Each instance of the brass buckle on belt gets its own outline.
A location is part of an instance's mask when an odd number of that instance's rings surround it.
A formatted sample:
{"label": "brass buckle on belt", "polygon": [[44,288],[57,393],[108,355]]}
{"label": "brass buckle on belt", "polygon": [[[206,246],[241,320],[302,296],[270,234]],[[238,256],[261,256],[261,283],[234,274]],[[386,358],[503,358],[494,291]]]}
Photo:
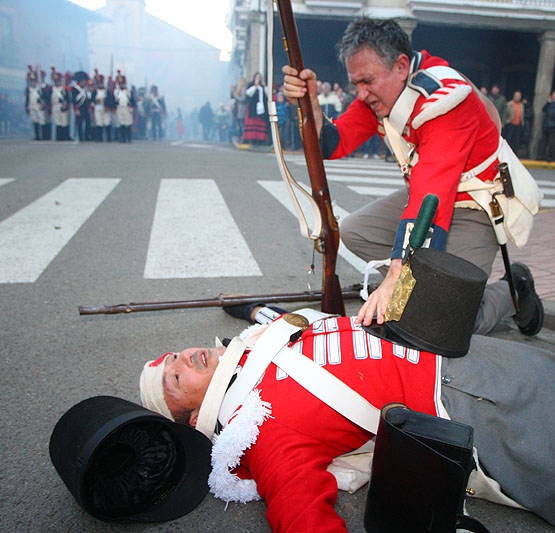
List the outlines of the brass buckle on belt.
{"label": "brass buckle on belt", "polygon": [[285,313],[282,318],[289,324],[298,327],[302,329],[302,331],[306,330],[309,326],[309,322],[307,318],[299,314],[293,313]]}

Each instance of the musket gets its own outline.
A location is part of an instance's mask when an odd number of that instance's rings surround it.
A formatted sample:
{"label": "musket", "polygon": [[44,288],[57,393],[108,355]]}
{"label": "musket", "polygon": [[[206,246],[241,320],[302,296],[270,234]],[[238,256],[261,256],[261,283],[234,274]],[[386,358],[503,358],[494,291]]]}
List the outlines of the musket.
{"label": "musket", "polygon": [[[219,307],[260,302],[268,303],[305,302],[321,301],[322,312],[345,315],[344,299],[359,299],[361,286],[355,285],[342,290],[335,271],[339,241],[339,228],[334,215],[313,112],[309,95],[298,100],[301,130],[306,161],[311,183],[312,195],[322,216],[322,228],[320,236],[315,242],[315,249],[323,255],[322,290],[299,293],[247,296],[223,295],[209,299],[121,304],[112,306],[79,306],[80,315],[129,313],[134,312],[210,307]],[[303,69],[303,65],[298,35],[289,0],[276,0],[286,44],[290,64],[299,71]],[[372,286],[370,290],[375,290],[376,286]]]}
{"label": "musket", "polygon": [[[135,312],[212,307],[220,307],[261,302],[267,303],[306,302],[313,302],[322,300],[322,292],[318,291],[313,292],[291,293],[246,296],[242,295],[230,295],[222,294],[215,298],[177,301],[132,303],[107,306],[79,306],[79,315],[128,313]],[[342,297],[346,299],[360,299],[360,285],[354,285],[342,291]]]}
{"label": "musket", "polygon": [[[312,190],[312,196],[318,206],[322,219],[322,228],[320,237],[314,241],[315,249],[323,256],[322,283],[322,299],[321,308],[323,312],[345,315],[344,303],[339,278],[336,273],[336,264],[339,245],[339,227],[333,211],[314,114],[308,91],[302,98],[298,99],[299,117],[299,123],[306,162]],[[275,0],[282,28],[284,47],[289,60],[289,64],[299,72],[304,69],[298,33],[292,9],[290,0]]]}

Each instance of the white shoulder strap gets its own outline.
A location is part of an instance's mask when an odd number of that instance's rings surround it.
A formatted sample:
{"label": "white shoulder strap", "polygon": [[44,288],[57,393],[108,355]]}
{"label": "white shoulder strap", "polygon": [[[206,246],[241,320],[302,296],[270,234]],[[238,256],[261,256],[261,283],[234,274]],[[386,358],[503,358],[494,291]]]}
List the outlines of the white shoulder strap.
{"label": "white shoulder strap", "polygon": [[408,86],[406,86],[399,96],[389,114],[388,119],[391,125],[397,132],[401,133],[404,129],[414,108],[415,103],[420,95],[420,93]]}
{"label": "white shoulder strap", "polygon": [[274,357],[273,362],[308,391],[342,415],[373,434],[377,433],[380,416],[380,411],[359,394],[327,370],[300,353],[286,346]]}
{"label": "white shoulder strap", "polygon": [[417,99],[420,95],[418,91],[406,86],[397,99],[388,117],[383,118],[383,123],[386,135],[386,140],[403,171],[403,167],[409,168],[410,162],[410,145],[401,135],[409,119]]}
{"label": "white shoulder strap", "polygon": [[407,169],[410,164],[410,145],[401,135],[399,131],[392,125],[388,117],[384,117],[383,123],[386,134],[386,138],[389,143],[389,145],[395,156],[403,172],[405,172],[405,166]]}
{"label": "white shoulder strap", "polygon": [[235,381],[225,394],[219,413],[219,420],[225,426],[232,415],[242,403],[247,395],[252,391],[277,352],[289,343],[291,336],[299,331],[301,327],[292,324],[283,317],[272,323],[256,343],[249,356],[242,370]]}
{"label": "white shoulder strap", "polygon": [[[223,355],[208,387],[200,409],[196,428],[211,439],[214,434],[220,409],[231,379],[247,346],[238,336],[231,341]],[[325,318],[332,316],[310,308],[299,310],[296,314],[300,314],[306,318],[310,323]],[[267,352],[269,355],[274,354],[280,348],[276,348]],[[247,380],[244,376],[243,380]]]}
{"label": "white shoulder strap", "polygon": [[[390,112],[389,116],[383,119],[387,139],[394,154],[404,173],[403,167],[415,166],[417,159],[412,160],[412,156],[409,143],[402,137],[402,133],[412,113],[417,100],[422,94],[408,83],[399,96]],[[464,80],[463,76],[458,72],[450,67],[442,66],[429,67],[423,71],[416,71],[411,75],[416,75],[420,72],[424,72],[436,79],[439,85],[444,78]]]}
{"label": "white shoulder strap", "polygon": [[[292,335],[303,328],[292,324],[283,318],[272,323],[257,342],[237,379],[226,393],[220,409],[219,420],[224,425],[256,385],[271,361],[306,389],[341,414],[363,428],[374,434],[376,434],[381,412],[359,394],[324,368],[287,346]],[[309,309],[294,312],[295,315],[302,314],[310,322],[331,316]]]}

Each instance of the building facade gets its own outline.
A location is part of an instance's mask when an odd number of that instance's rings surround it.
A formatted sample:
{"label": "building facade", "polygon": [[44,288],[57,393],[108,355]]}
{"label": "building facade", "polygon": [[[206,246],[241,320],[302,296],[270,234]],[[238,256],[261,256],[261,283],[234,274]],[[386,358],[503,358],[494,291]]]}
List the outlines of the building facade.
{"label": "building facade", "polygon": [[229,64],[219,60],[220,50],[145,12],[145,0],[106,0],[105,6],[95,11],[84,9],[66,0],[0,0],[0,134],[13,132],[4,132],[4,115],[9,101],[10,123],[22,128],[29,127],[24,111],[24,98],[28,65],[45,72],[43,82],[47,84],[51,83],[51,67],[62,73],[84,70],[92,77],[96,69],[107,78],[116,76],[118,69],[127,77],[128,84],[147,89],[156,84],[165,100],[169,114],[174,114],[179,107],[183,114],[191,113],[209,100],[214,107],[229,100]]}
{"label": "building facade", "polygon": [[102,21],[101,16],[64,0],[50,0],[46,2],[39,0],[0,0],[0,92],[11,94],[23,94],[28,63],[45,71],[50,82],[50,70],[52,66],[62,72],[89,69],[87,34],[87,23]]}
{"label": "building facade", "polygon": [[164,95],[168,108],[174,110],[178,108],[187,113],[209,101],[215,106],[229,99],[229,87],[225,92],[222,87],[228,87],[226,76],[228,65],[219,60],[220,50],[147,13],[144,0],[106,0],[106,5],[95,12],[101,15],[105,22],[89,24],[88,37],[90,50],[89,59],[92,68],[97,68],[106,74],[122,71],[132,85],[147,89],[155,84]]}
{"label": "building facade", "polygon": [[[555,0],[291,0],[303,52],[304,64],[314,69],[322,80],[346,85],[345,68],[337,62],[334,48],[348,23],[356,17],[396,18],[411,37],[414,49],[425,49],[448,60],[452,66],[467,75],[476,85],[490,88],[493,83],[498,83],[507,99],[511,99],[514,91],[519,90],[532,107],[529,157],[535,157],[541,135],[542,108],[555,86]],[[266,28],[266,2],[262,0],[234,0],[229,25],[233,35],[232,60],[237,71],[247,78],[257,71],[266,72],[265,50]],[[279,20],[274,12],[274,65],[275,79],[280,80],[280,69],[287,59],[282,47]]]}

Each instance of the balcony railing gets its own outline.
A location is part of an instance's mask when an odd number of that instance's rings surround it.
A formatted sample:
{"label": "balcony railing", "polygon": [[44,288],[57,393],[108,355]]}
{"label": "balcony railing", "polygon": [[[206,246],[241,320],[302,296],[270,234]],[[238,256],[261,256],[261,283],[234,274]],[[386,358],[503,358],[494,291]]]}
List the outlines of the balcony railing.
{"label": "balcony railing", "polygon": [[[538,8],[555,9],[555,0],[464,0],[464,3],[471,4],[479,4],[486,5],[491,4],[523,7],[528,8]],[[442,3],[448,5],[462,3],[457,1],[442,0]],[[412,0],[417,1],[419,0]]]}

